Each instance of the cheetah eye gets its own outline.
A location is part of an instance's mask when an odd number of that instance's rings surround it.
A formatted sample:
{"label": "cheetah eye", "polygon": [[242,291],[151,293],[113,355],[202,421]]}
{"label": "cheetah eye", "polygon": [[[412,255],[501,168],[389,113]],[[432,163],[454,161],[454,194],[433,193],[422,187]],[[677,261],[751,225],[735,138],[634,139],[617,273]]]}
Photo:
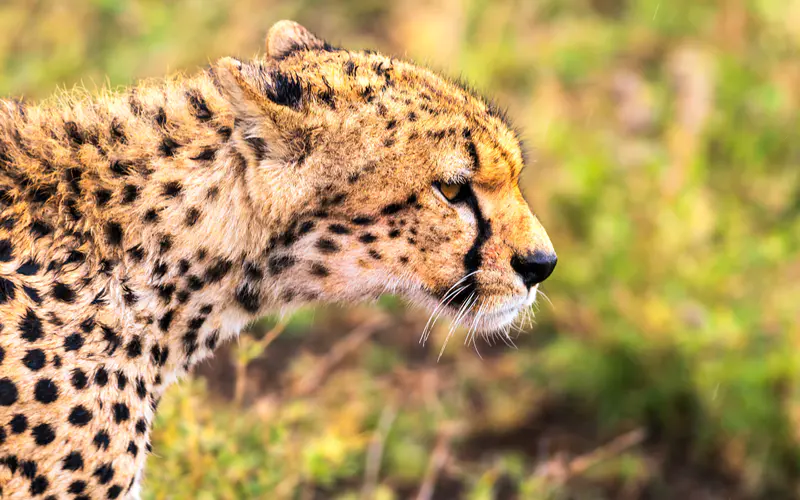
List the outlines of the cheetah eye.
{"label": "cheetah eye", "polygon": [[436,181],[434,185],[439,192],[451,203],[457,203],[462,201],[466,198],[468,191],[466,184],[462,183],[440,182]]}

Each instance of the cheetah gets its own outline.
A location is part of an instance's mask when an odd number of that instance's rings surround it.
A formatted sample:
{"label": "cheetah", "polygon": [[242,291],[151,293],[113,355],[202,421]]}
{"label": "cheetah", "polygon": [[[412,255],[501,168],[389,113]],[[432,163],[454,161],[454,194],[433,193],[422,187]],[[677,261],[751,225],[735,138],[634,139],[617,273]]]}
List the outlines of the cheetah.
{"label": "cheetah", "polygon": [[519,140],[501,113],[472,91],[425,68],[369,51],[350,51],[331,46],[292,21],[280,21],[268,31],[265,56],[246,61],[225,57],[193,77],[177,76],[99,95],[75,90],[36,105],[14,100],[0,100],[0,495],[4,498],[138,498],[153,418],[164,389],[257,317],[314,302],[345,303],[374,299],[387,291],[482,332],[502,331],[535,301],[538,285],[552,273],[557,259],[547,234],[522,197],[518,184],[523,161]]}

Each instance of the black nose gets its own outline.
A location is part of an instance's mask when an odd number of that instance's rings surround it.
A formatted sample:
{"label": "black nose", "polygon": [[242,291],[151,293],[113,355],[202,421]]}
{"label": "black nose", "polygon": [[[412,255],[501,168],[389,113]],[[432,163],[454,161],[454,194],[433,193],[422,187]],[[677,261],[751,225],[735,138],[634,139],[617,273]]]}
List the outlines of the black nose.
{"label": "black nose", "polygon": [[524,255],[513,255],[511,262],[512,267],[521,277],[526,287],[530,288],[537,284],[542,282],[548,278],[552,273],[557,263],[557,257],[554,253],[548,252],[537,251]]}

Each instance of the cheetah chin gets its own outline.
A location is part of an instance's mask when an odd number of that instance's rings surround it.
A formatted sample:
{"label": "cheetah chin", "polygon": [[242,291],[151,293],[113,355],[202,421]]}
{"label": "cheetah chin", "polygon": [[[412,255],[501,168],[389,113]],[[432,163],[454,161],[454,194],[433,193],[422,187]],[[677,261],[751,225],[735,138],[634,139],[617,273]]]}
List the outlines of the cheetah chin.
{"label": "cheetah chin", "polygon": [[465,326],[469,333],[505,331],[532,306],[540,283],[553,273],[557,259],[545,230],[527,206],[518,186],[523,163],[519,140],[501,112],[461,84],[414,64],[368,51],[351,51],[331,46],[292,21],[280,21],[268,33],[265,57],[248,60],[224,58],[194,76],[178,76],[97,94],[71,90],[39,104],[0,99],[0,495],[4,498],[138,498],[157,404],[168,386],[260,315],[315,302],[356,302],[392,291],[434,312],[424,336],[442,314]]}

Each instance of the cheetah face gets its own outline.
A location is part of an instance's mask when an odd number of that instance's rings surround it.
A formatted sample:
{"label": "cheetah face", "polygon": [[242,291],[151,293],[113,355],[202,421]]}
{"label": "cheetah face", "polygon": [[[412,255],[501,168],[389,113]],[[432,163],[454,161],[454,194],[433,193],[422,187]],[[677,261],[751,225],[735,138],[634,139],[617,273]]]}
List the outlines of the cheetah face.
{"label": "cheetah face", "polygon": [[[538,285],[552,273],[557,259],[548,236],[524,200],[517,183],[523,163],[518,139],[500,115],[473,93],[425,69],[380,55],[334,49],[294,23],[280,22],[269,32],[268,59],[246,63],[223,59],[214,72],[236,115],[239,150],[260,166],[247,180],[252,199],[262,202],[261,212],[288,224],[289,245],[271,245],[270,269],[291,267],[291,272],[276,273],[275,294],[290,302],[312,300],[352,302],[393,292],[482,333],[504,330],[535,301]],[[281,198],[281,207],[270,201]]]}

